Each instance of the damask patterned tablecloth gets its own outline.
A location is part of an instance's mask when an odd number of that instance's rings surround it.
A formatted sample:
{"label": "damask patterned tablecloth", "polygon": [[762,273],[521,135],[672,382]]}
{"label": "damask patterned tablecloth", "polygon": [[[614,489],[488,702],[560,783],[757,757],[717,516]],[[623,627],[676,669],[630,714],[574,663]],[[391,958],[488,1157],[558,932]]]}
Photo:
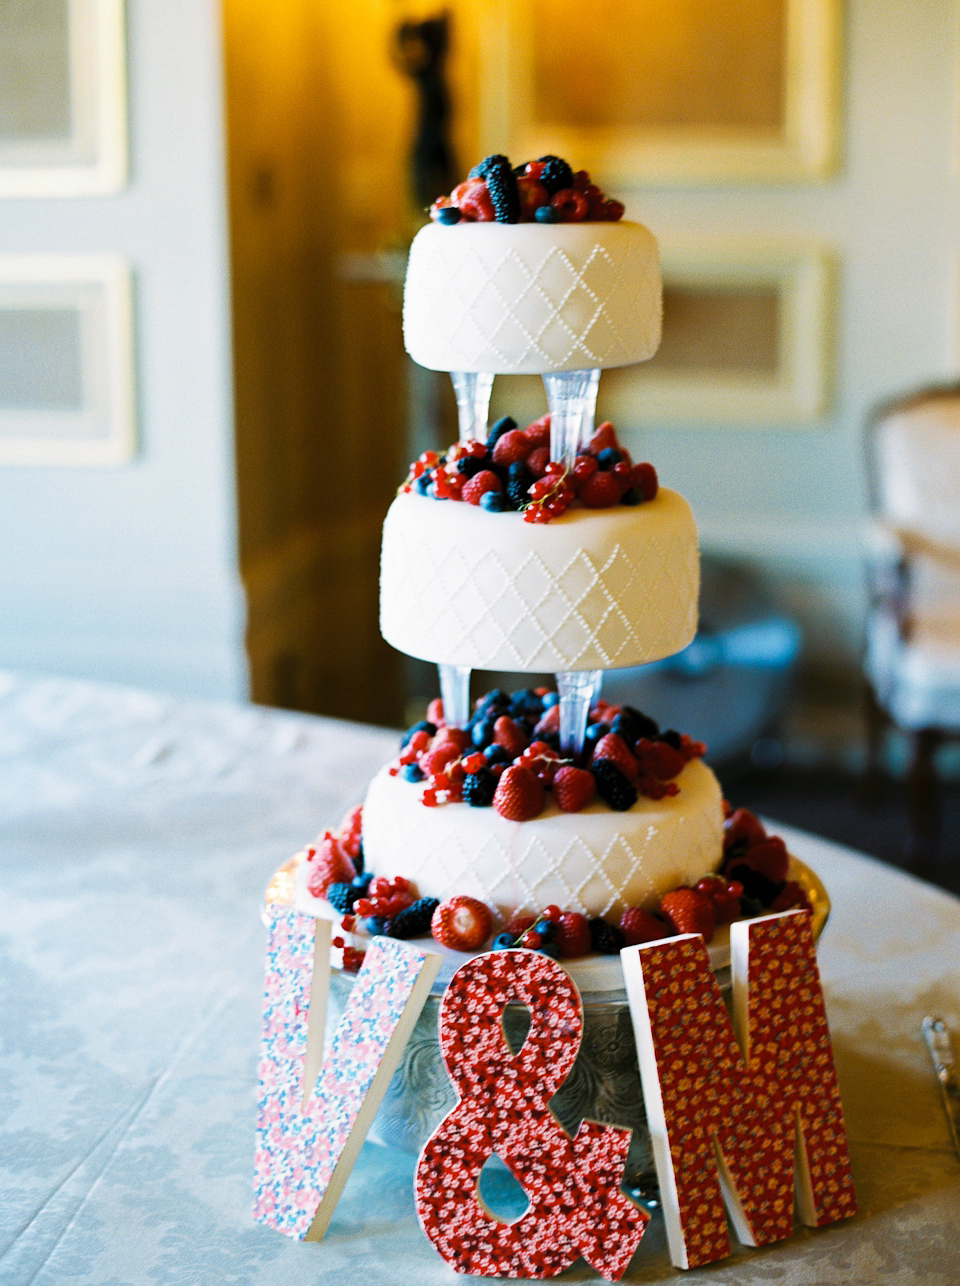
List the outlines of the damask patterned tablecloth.
{"label": "damask patterned tablecloth", "polygon": [[[292,1286],[350,1282],[426,1286],[455,1280],[418,1228],[412,1198],[413,1158],[366,1145],[323,1244],[299,1244],[254,1223],[250,1216],[259,1013],[264,941],[258,910],[265,882],[281,861],[361,798],[367,779],[395,747],[395,734],[351,724],[246,706],[196,703],[74,681],[0,675],[0,982],[3,992],[0,1080],[0,1281],[6,1286],[215,1286]],[[777,829],[826,882],[835,906],[820,952],[861,1209],[858,1218],[760,1250],[744,1250],[695,1276],[703,1283],[888,1283],[892,1286],[952,1286],[960,1280],[960,1173],[919,1032],[923,1013],[940,1012],[960,1033],[960,901],[880,864],[811,836]],[[674,1276],[657,1216],[624,1280],[647,1283]],[[599,1280],[581,1261],[563,1279]]]}

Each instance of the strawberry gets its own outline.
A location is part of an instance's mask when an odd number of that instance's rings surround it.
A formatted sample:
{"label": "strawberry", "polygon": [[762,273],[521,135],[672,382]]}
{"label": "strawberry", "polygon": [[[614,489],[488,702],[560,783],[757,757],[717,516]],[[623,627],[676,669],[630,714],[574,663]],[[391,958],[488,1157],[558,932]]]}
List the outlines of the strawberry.
{"label": "strawberry", "polygon": [[550,442],[551,417],[549,413],[530,423],[523,431],[532,450],[549,446]]}
{"label": "strawberry", "polygon": [[748,848],[762,842],[766,839],[766,832],[764,826],[755,815],[743,808],[739,808],[732,812],[724,823],[724,849],[728,850],[744,840]]}
{"label": "strawberry", "polygon": [[490,492],[502,492],[503,485],[499,477],[490,470],[482,470],[477,473],[464,484],[461,493],[461,500],[475,506],[479,506],[482,496]]}
{"label": "strawberry", "polygon": [[528,747],[529,739],[522,726],[507,715],[502,715],[494,722],[494,744],[503,747],[514,759]]}
{"label": "strawberry", "polygon": [[579,493],[579,498],[586,507],[596,509],[603,509],[614,506],[620,503],[623,490],[619,480],[613,473],[597,471],[580,486]]}
{"label": "strawberry", "polygon": [[446,725],[437,732],[430,743],[430,750],[438,749],[445,744],[451,744],[461,753],[471,746],[471,734],[466,730],[450,725]]}
{"label": "strawberry", "polygon": [[624,935],[627,946],[656,940],[670,935],[670,926],[656,915],[641,908],[627,908],[620,919],[620,928]]}
{"label": "strawberry", "polygon": [[556,929],[554,941],[559,948],[561,958],[567,959],[576,958],[590,953],[592,948],[589,922],[585,916],[576,912],[565,912],[555,921]]}
{"label": "strawberry", "polygon": [[534,737],[541,737],[549,733],[559,732],[560,726],[560,707],[558,703],[548,708],[534,729]]}
{"label": "strawberry", "polygon": [[429,776],[433,776],[443,771],[447,764],[457,759],[461,753],[452,742],[444,742],[435,748],[428,751],[420,761],[421,768]]}
{"label": "strawberry", "polygon": [[429,703],[426,715],[426,720],[439,728],[445,723],[444,716],[443,702],[441,698],[435,698]]}
{"label": "strawberry", "polygon": [[729,866],[745,866],[775,883],[780,883],[786,879],[789,865],[789,855],[783,840],[778,837],[769,837],[762,842],[749,847],[746,852],[730,859]]}
{"label": "strawberry", "polygon": [[478,899],[467,896],[457,896],[442,903],[435,909],[431,922],[431,934],[440,944],[459,951],[474,951],[481,947],[491,934],[493,921],[492,914],[489,907]]}
{"label": "strawberry", "polygon": [[596,787],[595,779],[589,771],[571,766],[563,766],[556,773],[553,780],[553,788],[554,798],[561,811],[568,813],[578,812],[591,803],[595,795]]}
{"label": "strawberry", "polygon": [[549,446],[544,446],[532,450],[527,458],[526,463],[527,467],[533,475],[535,479],[541,479],[546,475],[547,467],[550,462],[549,457]]}
{"label": "strawberry", "polygon": [[539,815],[543,810],[545,801],[543,786],[533,772],[520,765],[512,765],[505,770],[499,780],[493,800],[493,805],[501,816],[508,820],[519,822],[529,820]]}
{"label": "strawberry", "polygon": [[540,183],[537,174],[529,173],[517,177],[517,183],[518,195],[520,203],[520,217],[522,221],[531,221],[534,217],[534,211],[541,206],[549,204],[550,197],[546,188]]}
{"label": "strawberry", "polygon": [[769,908],[769,912],[779,912],[794,909],[811,910],[809,899],[804,889],[794,881],[788,881],[782,890],[774,899]]}
{"label": "strawberry", "polygon": [[699,933],[707,943],[712,939],[716,924],[716,913],[712,902],[708,896],[694,889],[681,888],[664,895],[661,901],[661,912],[670,922],[677,934]]}
{"label": "strawberry", "polygon": [[619,449],[619,445],[614,425],[609,421],[605,421],[597,428],[590,441],[588,448],[590,454],[597,455],[600,451],[611,447]]}
{"label": "strawberry", "polygon": [[591,762],[595,763],[602,759],[607,759],[616,765],[630,781],[635,782],[638,774],[638,763],[625,742],[618,734],[610,732],[604,735],[595,746]]}
{"label": "strawberry", "polygon": [[665,741],[654,741],[642,737],[636,744],[635,751],[641,772],[651,774],[663,781],[670,781],[679,774],[686,765],[687,759],[681,750],[676,749]]}
{"label": "strawberry", "polygon": [[310,867],[308,878],[308,891],[315,897],[324,898],[329,885],[336,883],[349,883],[356,876],[356,869],[353,862],[341,846],[339,841],[330,831],[326,831],[321,838],[312,857],[307,856]]}
{"label": "strawberry", "polygon": [[524,431],[516,428],[503,434],[497,441],[494,447],[493,456],[494,463],[503,467],[507,467],[516,462],[525,461],[531,450],[531,445]]}
{"label": "strawberry", "polygon": [[491,222],[496,220],[495,210],[485,181],[481,179],[468,180],[456,187],[452,194],[453,203],[458,206],[465,218],[472,221]]}
{"label": "strawberry", "polygon": [[515,937],[519,937],[536,922],[538,917],[527,914],[515,914],[510,920],[505,928],[505,932],[511,934]]}

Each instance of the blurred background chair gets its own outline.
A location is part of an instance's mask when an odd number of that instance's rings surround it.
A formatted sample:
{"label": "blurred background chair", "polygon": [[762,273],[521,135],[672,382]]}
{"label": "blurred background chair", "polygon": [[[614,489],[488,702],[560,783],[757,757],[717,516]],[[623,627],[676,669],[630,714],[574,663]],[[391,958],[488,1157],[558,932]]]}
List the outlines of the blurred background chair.
{"label": "blurred background chair", "polygon": [[928,858],[935,854],[940,810],[935,754],[946,740],[960,737],[960,384],[931,388],[879,408],[865,438],[873,515],[867,542],[867,565],[871,594],[866,655],[868,742],[868,779],[875,787],[882,778],[885,733],[892,725],[908,736],[911,749],[908,773],[909,857]]}

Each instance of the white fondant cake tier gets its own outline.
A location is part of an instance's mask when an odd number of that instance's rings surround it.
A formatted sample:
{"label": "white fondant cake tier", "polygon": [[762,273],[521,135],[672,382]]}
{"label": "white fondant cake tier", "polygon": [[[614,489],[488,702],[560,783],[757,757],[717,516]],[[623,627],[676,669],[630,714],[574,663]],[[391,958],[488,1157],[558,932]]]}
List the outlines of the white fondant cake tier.
{"label": "white fondant cake tier", "polygon": [[436,370],[536,374],[558,371],[623,366],[649,359],[660,344],[662,306],[658,248],[652,233],[642,225],[626,221],[614,223],[590,222],[551,225],[483,223],[430,224],[417,234],[411,247],[406,279],[403,317],[405,348],[420,365]]}
{"label": "white fondant cake tier", "polygon": [[707,766],[695,759],[678,776],[679,795],[655,801],[642,796],[628,812],[617,812],[598,801],[576,814],[561,813],[551,799],[540,817],[521,823],[504,820],[494,809],[452,804],[431,808],[420,803],[420,787],[382,769],[371,783],[364,806],[363,829],[365,862],[378,876],[403,876],[414,881],[421,896],[444,899],[458,895],[477,896],[504,918],[516,911],[535,913],[551,903],[592,916],[604,916],[615,921],[627,906],[655,907],[661,894],[694,881],[719,866],[722,850],[722,805],[720,784]]}
{"label": "white fondant cake tier", "polygon": [[699,568],[696,526],[688,502],[677,493],[661,488],[654,501],[604,510],[573,509],[547,524],[528,524],[519,513],[496,514],[464,502],[435,500],[407,492],[393,501],[384,523],[381,568],[380,622],[383,638],[402,652],[429,661],[496,670],[521,671],[593,670],[641,664],[674,654],[692,641],[697,623]]}

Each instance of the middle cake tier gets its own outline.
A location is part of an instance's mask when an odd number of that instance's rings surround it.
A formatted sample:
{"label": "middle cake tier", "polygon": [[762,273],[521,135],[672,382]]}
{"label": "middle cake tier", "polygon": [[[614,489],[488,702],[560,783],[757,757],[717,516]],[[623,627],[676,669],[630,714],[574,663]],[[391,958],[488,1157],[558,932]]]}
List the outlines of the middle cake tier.
{"label": "middle cake tier", "polygon": [[438,663],[508,671],[560,671],[604,669],[642,664],[674,654],[692,642],[697,624],[699,569],[696,525],[688,502],[677,493],[663,487],[650,503],[604,510],[572,509],[548,524],[528,524],[520,513],[491,513],[476,505],[435,500],[408,492],[396,497],[384,523],[381,569],[381,632],[389,643],[406,654]]}

